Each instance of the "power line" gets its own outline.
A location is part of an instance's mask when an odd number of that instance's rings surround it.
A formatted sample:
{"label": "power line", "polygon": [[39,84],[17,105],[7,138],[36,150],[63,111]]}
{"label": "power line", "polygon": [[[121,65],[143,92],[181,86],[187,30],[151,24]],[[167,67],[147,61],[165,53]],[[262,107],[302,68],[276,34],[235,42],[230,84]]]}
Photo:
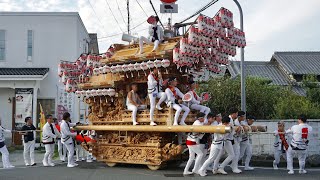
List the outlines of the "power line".
{"label": "power line", "polygon": [[141,5],[138,0],[136,0],[136,1],[140,7],[143,11],[147,18],[150,17],[148,15]]}
{"label": "power line", "polygon": [[93,5],[91,4],[90,0],[88,0],[88,2],[95,15],[102,26],[105,31],[107,31],[101,20],[97,14],[94,8],[93,9]]}
{"label": "power line", "polygon": [[[124,33],[116,33],[118,34],[114,34],[107,36],[99,37],[96,39],[104,39],[116,36],[123,34]],[[142,29],[135,31],[138,32],[148,29],[149,28],[144,28]],[[131,28],[131,30],[132,30],[132,29]]]}
{"label": "power line", "polygon": [[126,23],[124,17],[121,10],[120,9],[118,2],[118,0],[116,0],[117,6],[122,18],[123,21],[125,25]]}
{"label": "power line", "polygon": [[104,1],[107,3],[107,4],[110,11],[112,15],[119,27],[122,32],[124,32],[121,27],[113,12],[107,0]]}

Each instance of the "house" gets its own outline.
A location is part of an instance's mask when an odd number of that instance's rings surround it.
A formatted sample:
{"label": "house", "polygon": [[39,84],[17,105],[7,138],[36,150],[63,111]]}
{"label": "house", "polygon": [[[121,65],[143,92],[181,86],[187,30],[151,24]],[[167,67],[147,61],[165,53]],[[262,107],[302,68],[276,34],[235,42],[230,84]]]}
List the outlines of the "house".
{"label": "house", "polygon": [[[251,76],[265,78],[272,80],[271,84],[276,85],[287,87],[291,87],[294,92],[302,96],[306,96],[306,91],[301,86],[301,82],[304,75],[308,75],[312,74],[317,76],[318,80],[320,80],[320,52],[275,52],[272,57],[270,61],[245,61],[245,70],[246,76]],[[226,73],[230,75],[232,78],[238,76],[240,73],[240,61],[232,61],[228,68]]]}
{"label": "house", "polygon": [[96,39],[91,39],[87,30],[77,12],[0,12],[0,108],[0,116],[3,126],[9,129],[17,129],[23,125],[25,116],[31,116],[35,125],[39,123],[39,103],[41,103],[45,114],[58,115],[58,105],[64,104],[64,109],[71,112],[74,119],[79,119],[78,105],[79,101],[72,96],[67,96],[63,91],[62,84],[58,82],[58,64],[60,60],[71,61],[75,61],[81,53],[87,53],[89,50],[89,43],[97,52],[98,48],[96,33],[91,36]]}

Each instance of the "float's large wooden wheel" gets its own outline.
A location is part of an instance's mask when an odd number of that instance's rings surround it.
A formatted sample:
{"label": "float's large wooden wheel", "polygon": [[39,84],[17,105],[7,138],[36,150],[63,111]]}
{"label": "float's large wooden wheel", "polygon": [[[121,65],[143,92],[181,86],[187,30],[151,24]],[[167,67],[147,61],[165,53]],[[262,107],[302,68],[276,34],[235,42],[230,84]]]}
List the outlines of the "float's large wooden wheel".
{"label": "float's large wooden wheel", "polygon": [[163,166],[159,165],[147,165],[147,167],[151,170],[157,170],[161,168]]}
{"label": "float's large wooden wheel", "polygon": [[116,166],[118,164],[116,163],[110,162],[106,162],[107,166],[112,167]]}

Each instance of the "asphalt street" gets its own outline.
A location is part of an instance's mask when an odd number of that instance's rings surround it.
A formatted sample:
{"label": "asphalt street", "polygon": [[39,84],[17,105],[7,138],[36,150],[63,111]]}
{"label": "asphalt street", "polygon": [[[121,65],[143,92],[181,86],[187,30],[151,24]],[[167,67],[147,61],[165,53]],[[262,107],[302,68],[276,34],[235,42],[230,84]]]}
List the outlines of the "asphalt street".
{"label": "asphalt street", "polygon": [[72,168],[67,168],[65,164],[59,164],[54,167],[44,167],[41,165],[34,167],[17,166],[15,169],[0,169],[0,180],[92,180],[98,180],[113,179],[117,180],[128,179],[138,180],[145,179],[159,180],[166,179],[208,179],[231,180],[235,179],[240,180],[306,180],[320,180],[320,169],[308,169],[308,174],[300,175],[296,170],[294,175],[288,175],[286,169],[273,170],[272,168],[262,168],[256,167],[255,171],[246,171],[240,174],[233,174],[229,168],[225,170],[230,174],[226,175],[214,175],[209,171],[207,177],[201,177],[197,175],[185,176],[182,175],[183,167],[180,167],[171,165],[161,170],[153,171],[149,170],[146,166],[140,165],[130,165],[124,164],[113,167],[108,167],[102,163],[90,163],[80,162],[78,167]]}

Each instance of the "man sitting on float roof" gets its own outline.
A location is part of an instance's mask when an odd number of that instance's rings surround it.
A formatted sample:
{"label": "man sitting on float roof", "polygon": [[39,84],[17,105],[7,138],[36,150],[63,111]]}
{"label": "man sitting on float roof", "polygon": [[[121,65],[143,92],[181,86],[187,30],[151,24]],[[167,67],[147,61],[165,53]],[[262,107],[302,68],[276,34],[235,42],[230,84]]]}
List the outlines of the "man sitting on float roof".
{"label": "man sitting on float roof", "polygon": [[203,101],[201,97],[199,97],[195,91],[195,90],[197,86],[196,82],[192,80],[189,81],[190,91],[188,91],[192,94],[192,98],[190,102],[190,108],[194,110],[197,110],[205,114],[205,125],[208,122],[207,117],[211,110],[207,107],[200,104],[203,102]]}
{"label": "man sitting on float roof", "polygon": [[[178,82],[177,83],[177,79],[175,77],[171,77],[168,82],[169,84],[168,88],[165,91],[167,98],[167,104],[170,108],[171,107],[176,110],[175,116],[174,119],[174,124],[172,125],[178,125],[178,119],[182,110],[184,111],[184,113],[181,119],[180,124],[181,125],[186,125],[185,122],[185,120],[187,116],[190,111],[190,109],[186,106],[182,104],[182,100],[180,100],[183,98],[184,94],[176,87]],[[182,98],[181,99],[177,99],[180,98]]]}
{"label": "man sitting on float roof", "polygon": [[139,96],[138,96],[137,92],[138,88],[137,84],[134,83],[130,85],[132,90],[128,92],[126,101],[127,109],[132,111],[132,117],[133,125],[135,125],[139,124],[136,120],[137,111],[140,110],[146,109],[146,105],[143,105],[143,103]]}
{"label": "man sitting on float roof", "polygon": [[148,44],[152,44],[153,42],[154,46],[152,52],[155,52],[158,48],[159,44],[164,41],[164,32],[161,26],[157,24],[159,21],[159,17],[157,16],[150,16],[147,20],[148,23],[150,24],[148,32],[149,33],[149,37],[147,38],[143,36],[142,35],[139,39],[139,54],[143,54],[144,53],[143,46],[143,42],[147,43]]}

